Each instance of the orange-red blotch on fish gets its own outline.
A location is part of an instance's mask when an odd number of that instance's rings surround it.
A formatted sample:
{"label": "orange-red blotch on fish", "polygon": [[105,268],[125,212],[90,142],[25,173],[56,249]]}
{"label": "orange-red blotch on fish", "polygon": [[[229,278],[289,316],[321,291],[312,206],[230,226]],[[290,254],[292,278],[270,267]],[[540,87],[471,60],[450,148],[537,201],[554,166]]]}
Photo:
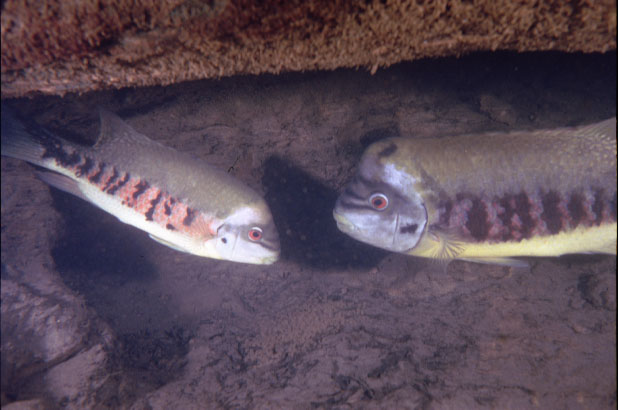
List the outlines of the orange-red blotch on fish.
{"label": "orange-red blotch on fish", "polygon": [[[254,191],[225,172],[211,167],[202,160],[162,145],[137,132],[118,117],[106,111],[101,110],[101,134],[94,147],[78,146],[53,135],[34,124],[18,120],[10,108],[2,106],[2,155],[24,160],[49,170],[38,174],[43,181],[86,200],[115,216],[121,221],[148,232],[153,239],[176,250],[210,258],[257,264],[270,264],[277,260],[280,252],[279,237],[269,209],[263,199]],[[259,238],[251,234],[258,230],[261,234]]]}

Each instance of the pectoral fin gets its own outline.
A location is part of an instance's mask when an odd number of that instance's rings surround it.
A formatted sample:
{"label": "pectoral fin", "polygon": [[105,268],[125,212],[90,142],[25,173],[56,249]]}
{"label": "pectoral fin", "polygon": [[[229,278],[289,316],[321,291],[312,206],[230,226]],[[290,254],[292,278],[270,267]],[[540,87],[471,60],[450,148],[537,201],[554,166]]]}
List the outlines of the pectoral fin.
{"label": "pectoral fin", "polygon": [[464,251],[466,243],[458,239],[456,235],[449,234],[449,233],[437,230],[428,230],[423,236],[415,248],[414,248],[406,253],[411,255],[429,258],[440,262],[446,264],[455,259],[458,259],[458,255]]}
{"label": "pectoral fin", "polygon": [[479,257],[475,256],[463,256],[470,253],[470,245],[453,233],[433,229],[428,231],[418,245],[408,253],[412,255],[429,258],[446,266],[451,260],[460,260],[478,263],[493,264],[518,268],[527,268],[530,266],[525,261],[508,257],[496,256]]}

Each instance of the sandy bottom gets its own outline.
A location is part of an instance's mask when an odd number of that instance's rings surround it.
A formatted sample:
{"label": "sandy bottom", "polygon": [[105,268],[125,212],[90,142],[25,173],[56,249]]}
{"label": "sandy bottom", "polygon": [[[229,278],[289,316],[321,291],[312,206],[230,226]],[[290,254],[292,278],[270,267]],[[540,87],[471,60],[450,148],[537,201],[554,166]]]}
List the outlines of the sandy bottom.
{"label": "sandy bottom", "polygon": [[[374,74],[351,70],[203,81],[158,88],[132,89],[60,98],[43,97],[10,102],[15,108],[66,138],[92,143],[98,134],[97,105],[114,111],[141,132],[165,144],[196,155],[236,176],[262,193],[271,208],[282,239],[282,260],[271,266],[253,266],[198,258],[168,249],[85,202],[46,186],[32,177],[32,167],[3,159],[3,280],[14,258],[31,258],[32,252],[47,252],[53,261],[50,270],[112,334],[104,362],[96,373],[103,382],[89,390],[88,406],[148,408],[519,408],[616,408],[616,257],[572,256],[555,259],[530,259],[529,270],[454,261],[447,268],[405,255],[390,254],[354,241],[338,231],[331,214],[336,196],[353,173],[365,146],[378,139],[394,135],[421,137],[499,130],[547,128],[588,123],[616,115],[616,55],[511,54],[497,53],[400,65]],[[85,403],[69,390],[60,400],[50,389],[63,373],[49,366],[31,372],[16,386],[3,380],[3,402],[41,397],[69,408]],[[28,213],[57,213],[58,224],[42,226],[22,217],[31,200],[40,205]],[[49,249],[29,245],[48,229],[57,229]],[[18,219],[20,235],[4,237]],[[83,352],[91,345],[92,332],[83,338]],[[33,187],[21,190],[11,184],[27,184]]]}

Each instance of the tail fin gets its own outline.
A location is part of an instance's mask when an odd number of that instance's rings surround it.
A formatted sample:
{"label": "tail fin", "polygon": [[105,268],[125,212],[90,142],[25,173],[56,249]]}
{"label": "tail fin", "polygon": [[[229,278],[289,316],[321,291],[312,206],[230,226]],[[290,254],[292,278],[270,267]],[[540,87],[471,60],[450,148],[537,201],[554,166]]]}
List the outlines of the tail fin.
{"label": "tail fin", "polygon": [[1,105],[1,155],[19,159],[41,166],[43,161],[42,157],[45,150],[41,144],[26,127],[16,116],[12,109],[4,104]]}

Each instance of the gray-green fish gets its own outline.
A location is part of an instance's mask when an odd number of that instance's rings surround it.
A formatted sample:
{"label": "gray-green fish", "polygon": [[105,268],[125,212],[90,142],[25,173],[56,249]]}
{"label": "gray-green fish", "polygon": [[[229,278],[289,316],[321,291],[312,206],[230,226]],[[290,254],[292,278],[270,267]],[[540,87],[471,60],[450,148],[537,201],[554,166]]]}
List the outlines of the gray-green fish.
{"label": "gray-green fish", "polygon": [[419,139],[391,138],[373,144],[364,153],[356,175],[338,199],[333,213],[339,229],[358,240],[387,250],[441,260],[463,259],[480,262],[519,265],[523,262],[509,258],[519,256],[555,256],[572,253],[597,253],[616,254],[617,223],[616,118],[591,125],[560,129]]}
{"label": "gray-green fish", "polygon": [[254,191],[223,171],[216,169],[197,158],[162,145],[137,132],[115,115],[101,110],[101,134],[95,147],[85,147],[72,144],[41,129],[18,121],[8,108],[2,106],[2,155],[21,159],[52,171],[39,173],[40,178],[51,185],[84,199],[115,216],[121,221],[145,231],[156,241],[177,250],[204,257],[256,264],[270,264],[278,259],[280,247],[278,234],[269,209],[263,199]]}

